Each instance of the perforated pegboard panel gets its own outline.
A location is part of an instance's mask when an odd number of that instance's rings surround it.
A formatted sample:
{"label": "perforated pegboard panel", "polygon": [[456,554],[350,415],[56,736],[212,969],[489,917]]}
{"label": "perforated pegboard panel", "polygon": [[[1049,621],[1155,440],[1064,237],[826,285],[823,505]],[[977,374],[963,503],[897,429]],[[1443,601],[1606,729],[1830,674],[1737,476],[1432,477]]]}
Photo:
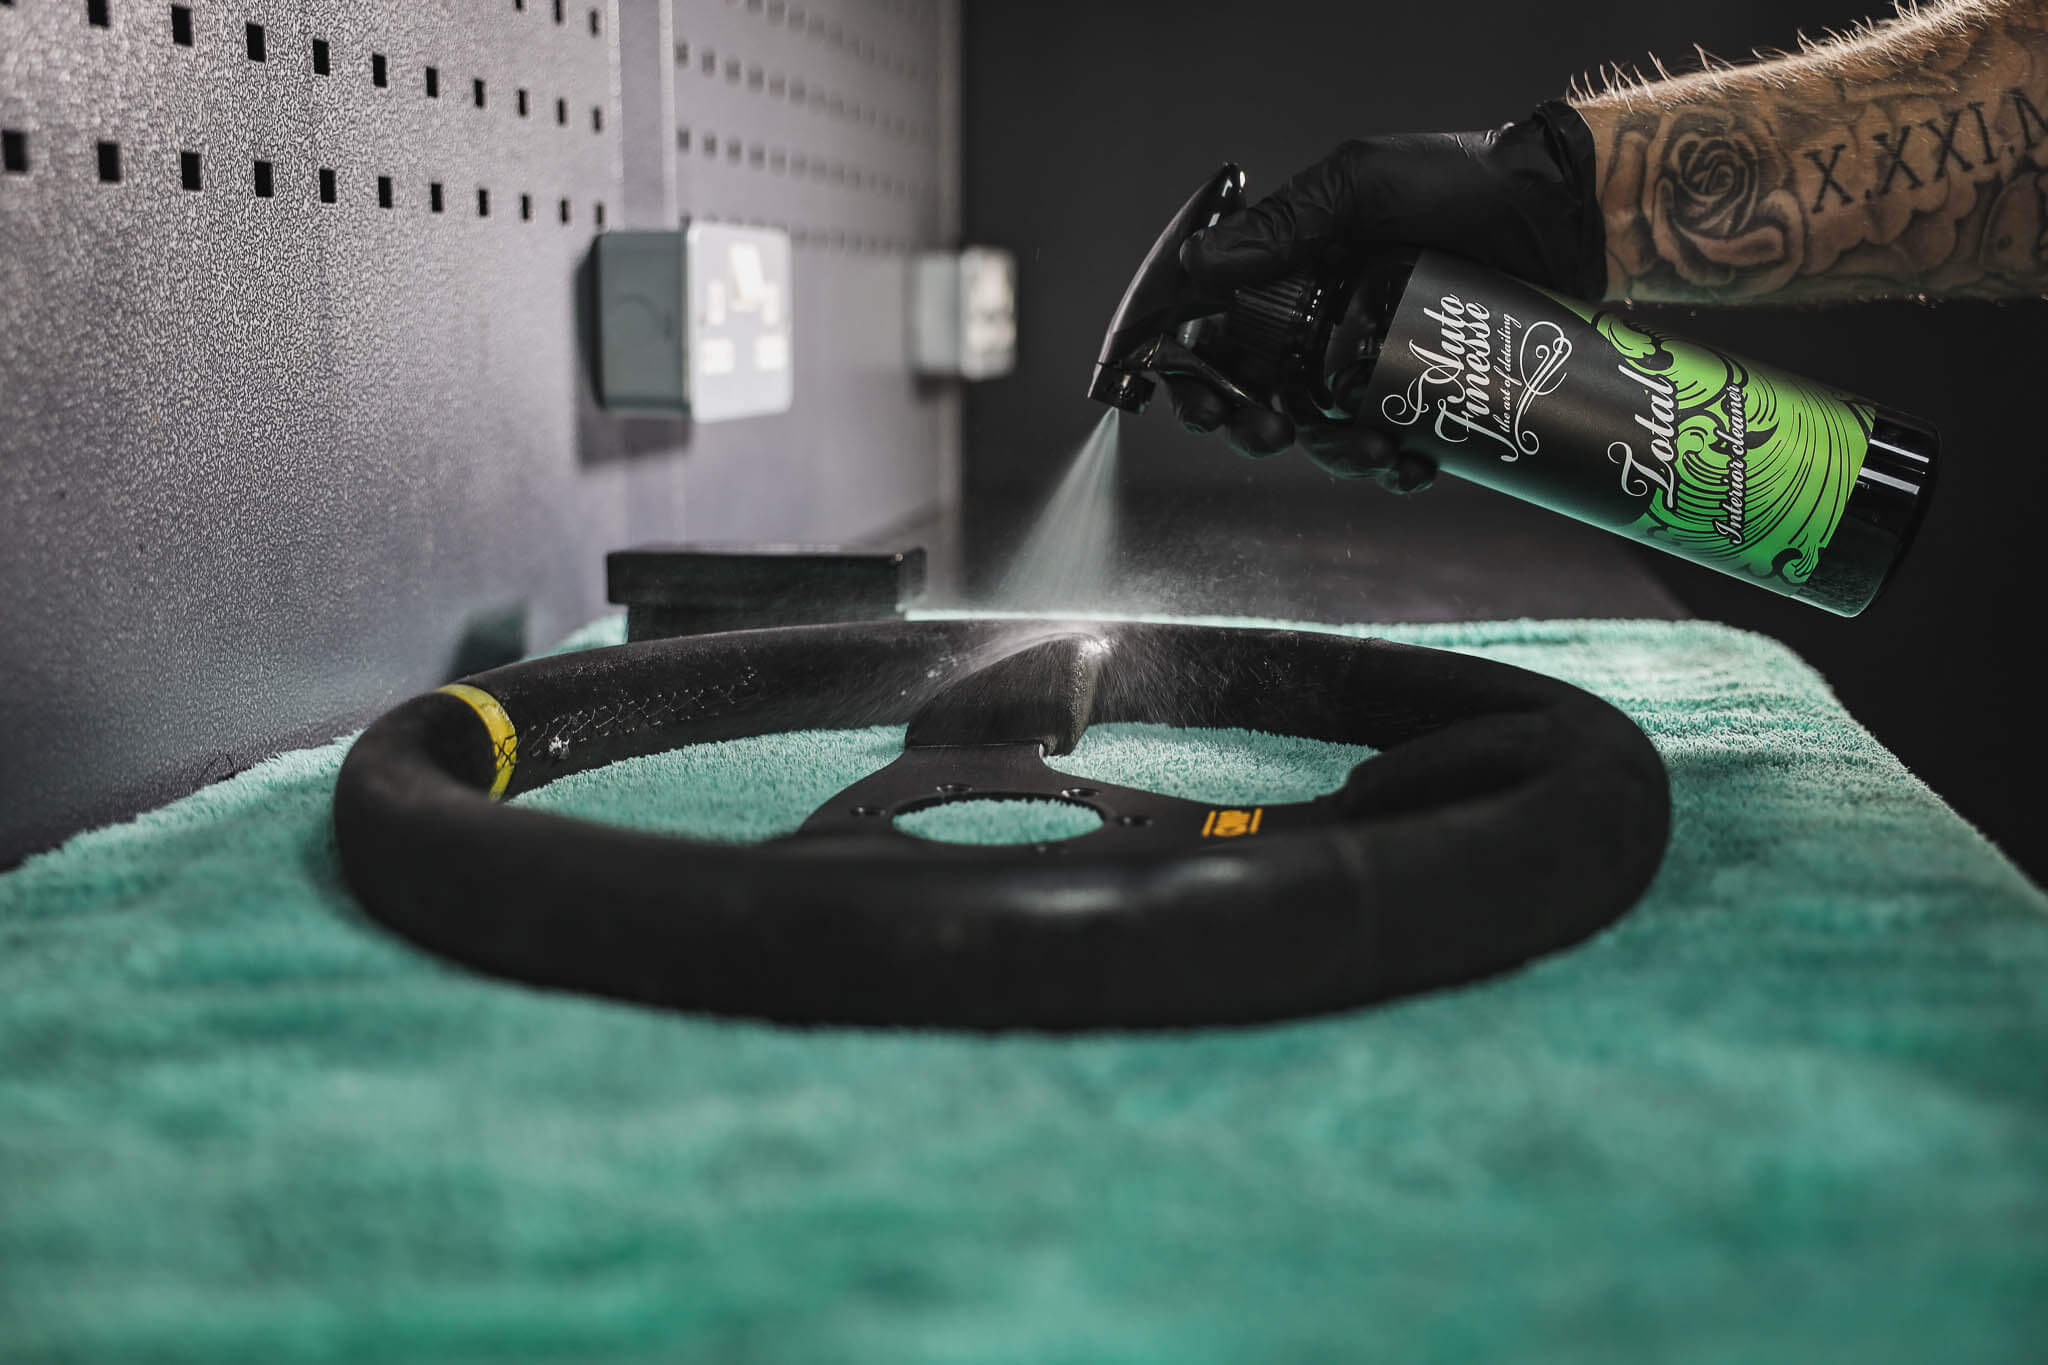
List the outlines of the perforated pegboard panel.
{"label": "perforated pegboard panel", "polygon": [[667,42],[674,110],[668,136],[677,215],[783,228],[792,237],[797,315],[796,406],[789,415],[693,436],[688,529],[701,539],[832,538],[835,525],[901,522],[929,507],[958,434],[956,394],[941,386],[918,386],[907,369],[906,310],[912,258],[918,249],[952,244],[953,167],[948,122],[949,39],[956,7],[948,0],[674,0]]}
{"label": "perforated pegboard panel", "polygon": [[676,147],[680,196],[687,208],[785,228],[797,244],[856,254],[898,253],[931,244],[938,230],[937,149],[942,136],[938,95],[941,79],[936,21],[939,8],[928,0],[886,0],[788,5],[779,0],[713,5],[676,0],[673,46],[677,93]]}
{"label": "perforated pegboard panel", "polygon": [[[292,744],[329,735],[442,678],[521,617],[536,644],[602,609],[602,552],[680,534],[850,539],[930,505],[952,432],[949,400],[915,391],[903,367],[894,247],[934,232],[935,144],[885,160],[886,137],[784,99],[785,116],[816,120],[829,162],[921,186],[918,199],[805,180],[802,198],[747,197],[748,159],[679,173],[677,98],[709,85],[630,33],[716,25],[734,56],[749,25],[797,46],[838,98],[876,107],[897,78],[861,55],[738,0],[496,0],[0,0],[0,601],[1,862],[77,828],[156,803]],[[655,208],[801,224],[798,410],[771,431],[635,427],[594,410],[575,342],[576,273],[593,233]],[[850,0],[834,31],[923,41],[927,64],[942,50],[932,15]],[[866,314],[859,348],[823,336]],[[720,96],[754,96],[744,72]]]}

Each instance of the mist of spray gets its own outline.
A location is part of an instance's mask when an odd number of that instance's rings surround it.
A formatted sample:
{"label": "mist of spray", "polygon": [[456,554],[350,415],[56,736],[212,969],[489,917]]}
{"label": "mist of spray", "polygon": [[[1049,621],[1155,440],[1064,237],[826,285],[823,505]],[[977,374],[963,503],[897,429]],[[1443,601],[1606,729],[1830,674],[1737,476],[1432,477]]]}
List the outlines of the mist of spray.
{"label": "mist of spray", "polygon": [[1116,469],[1120,411],[1110,408],[1080,448],[1061,483],[1046,504],[998,588],[997,604],[1006,608],[1037,610],[1092,610],[1106,604],[1116,557]]}

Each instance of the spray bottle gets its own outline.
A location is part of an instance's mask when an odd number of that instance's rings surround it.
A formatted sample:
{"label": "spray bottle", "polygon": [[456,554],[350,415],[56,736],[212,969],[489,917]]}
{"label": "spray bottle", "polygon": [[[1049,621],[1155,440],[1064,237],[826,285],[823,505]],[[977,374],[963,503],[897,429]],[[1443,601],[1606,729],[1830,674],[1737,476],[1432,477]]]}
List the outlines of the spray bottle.
{"label": "spray bottle", "polygon": [[1184,241],[1244,202],[1244,173],[1227,164],[1178,211],[1145,257],[1110,322],[1088,395],[1123,411],[1143,411],[1157,375],[1194,375],[1234,403],[1272,409],[1299,421],[1354,421],[1377,429],[1445,471],[1848,617],[1872,602],[1909,545],[1930,497],[1939,441],[1928,425],[1864,399],[1633,322],[1622,313],[1574,301],[1458,257],[1422,249],[1295,275],[1225,294],[1207,291],[1179,265]]}

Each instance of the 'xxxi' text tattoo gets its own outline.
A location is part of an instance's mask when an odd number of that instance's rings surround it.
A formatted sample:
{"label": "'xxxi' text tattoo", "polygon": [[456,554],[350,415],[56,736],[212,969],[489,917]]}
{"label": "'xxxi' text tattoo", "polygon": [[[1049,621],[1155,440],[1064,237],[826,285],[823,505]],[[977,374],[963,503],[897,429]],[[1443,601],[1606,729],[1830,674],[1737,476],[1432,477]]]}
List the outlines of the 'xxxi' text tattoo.
{"label": "'xxxi' text tattoo", "polygon": [[2001,0],[1913,14],[1857,38],[1751,67],[1720,70],[1609,92],[1580,106],[1596,136],[1600,202],[1607,230],[1610,295],[1671,300],[1787,299],[1912,294],[2012,296],[2048,291],[2048,0]]}

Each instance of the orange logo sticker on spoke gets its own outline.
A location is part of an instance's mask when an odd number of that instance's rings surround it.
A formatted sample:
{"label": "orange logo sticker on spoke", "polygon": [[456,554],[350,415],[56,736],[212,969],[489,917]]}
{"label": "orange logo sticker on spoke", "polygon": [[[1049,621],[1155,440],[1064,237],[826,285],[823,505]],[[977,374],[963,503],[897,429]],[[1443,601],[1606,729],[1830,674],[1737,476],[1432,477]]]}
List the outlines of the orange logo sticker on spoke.
{"label": "orange logo sticker on spoke", "polygon": [[1237,809],[1211,809],[1202,830],[1202,838],[1232,838],[1258,833],[1263,813],[1263,807],[1248,811]]}

